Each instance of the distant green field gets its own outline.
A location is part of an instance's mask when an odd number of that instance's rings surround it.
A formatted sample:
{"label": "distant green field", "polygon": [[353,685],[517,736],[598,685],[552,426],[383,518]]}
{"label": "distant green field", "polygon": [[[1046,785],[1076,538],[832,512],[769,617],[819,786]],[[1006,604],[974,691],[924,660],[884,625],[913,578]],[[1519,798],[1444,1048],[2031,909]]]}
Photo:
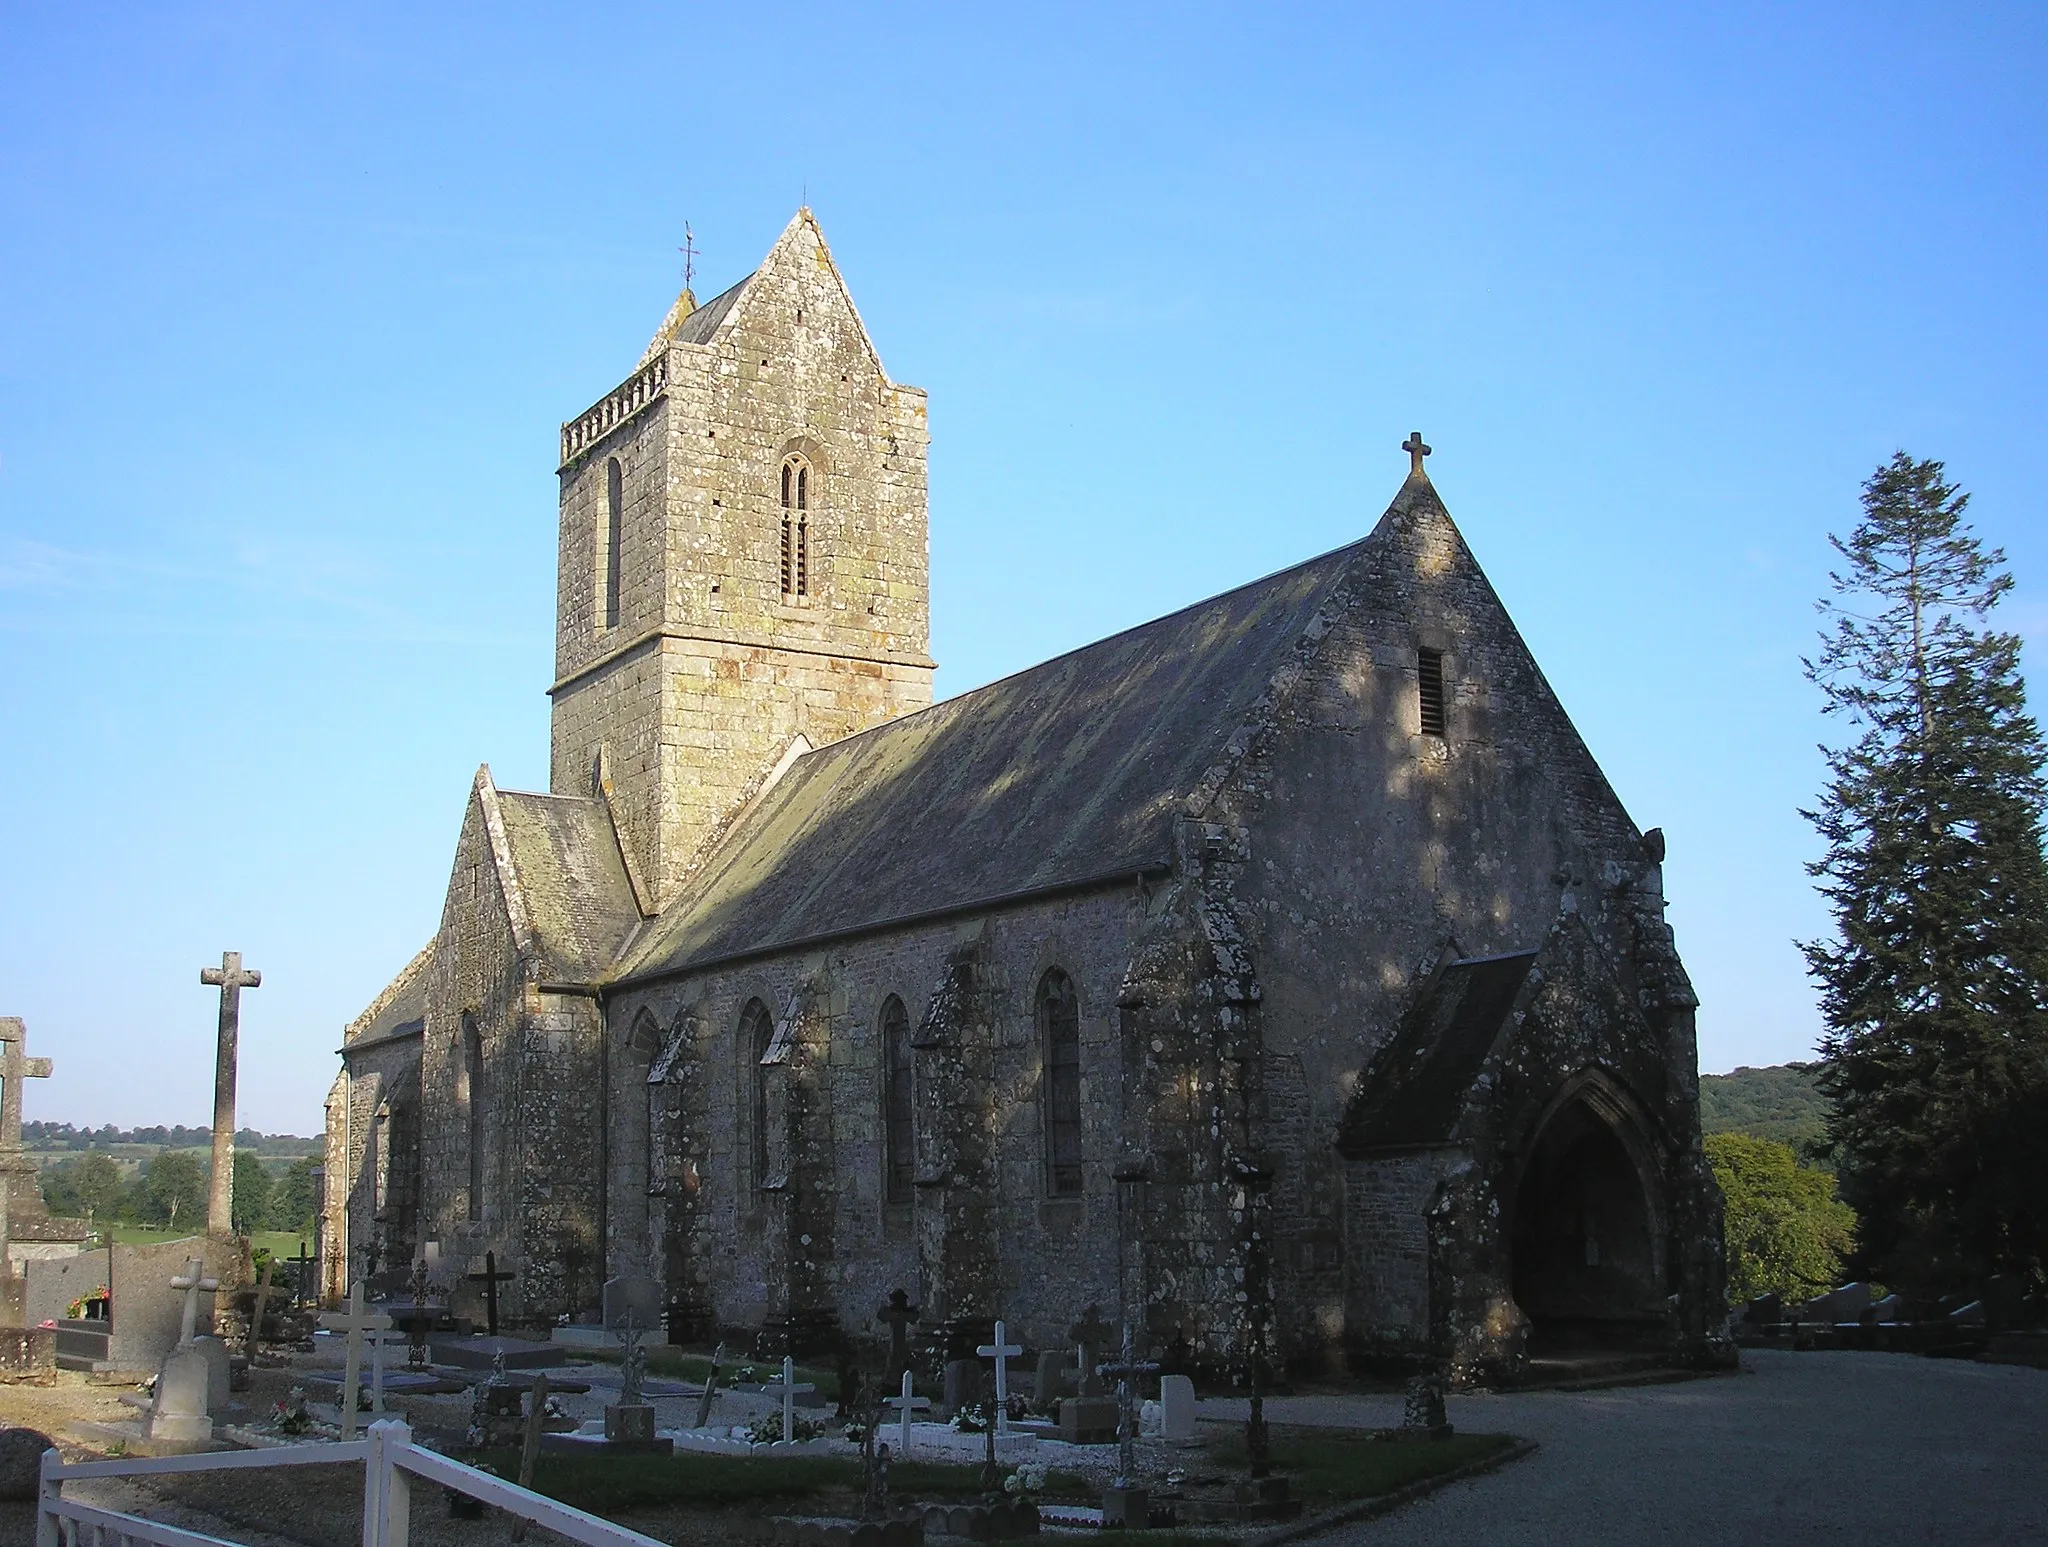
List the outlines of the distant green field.
{"label": "distant green field", "polygon": [[[153,1244],[190,1237],[197,1233],[197,1229],[172,1229],[119,1223],[106,1227],[119,1244]],[[258,1231],[252,1238],[253,1248],[266,1249],[279,1258],[295,1258],[303,1241],[309,1256],[313,1248],[310,1235],[297,1232],[281,1231]]]}

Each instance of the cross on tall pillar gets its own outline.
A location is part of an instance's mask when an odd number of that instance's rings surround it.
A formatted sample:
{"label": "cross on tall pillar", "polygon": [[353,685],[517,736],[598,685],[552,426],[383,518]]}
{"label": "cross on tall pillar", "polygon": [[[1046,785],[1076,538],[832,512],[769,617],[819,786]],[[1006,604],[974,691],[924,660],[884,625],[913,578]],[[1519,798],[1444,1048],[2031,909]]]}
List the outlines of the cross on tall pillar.
{"label": "cross on tall pillar", "polygon": [[212,1170],[208,1198],[208,1233],[218,1236],[232,1234],[232,1183],[236,1096],[236,1077],[240,990],[261,986],[261,971],[243,968],[240,952],[224,951],[220,968],[203,968],[199,978],[203,985],[220,988],[216,1069],[216,1082],[211,1151]]}
{"label": "cross on tall pillar", "polygon": [[34,1169],[22,1154],[21,1136],[23,1081],[28,1078],[48,1078],[54,1068],[49,1058],[29,1058],[24,1055],[26,1035],[24,1020],[13,1017],[0,1017],[0,1279],[11,1278],[9,1204],[15,1174]]}
{"label": "cross on tall pillar", "polygon": [[1119,1411],[1119,1472],[1114,1484],[1120,1488],[1130,1488],[1135,1472],[1135,1443],[1138,1424],[1136,1378],[1159,1373],[1159,1363],[1136,1359],[1133,1328],[1127,1323],[1124,1328],[1121,1358],[1097,1366],[1096,1374],[1116,1379]]}

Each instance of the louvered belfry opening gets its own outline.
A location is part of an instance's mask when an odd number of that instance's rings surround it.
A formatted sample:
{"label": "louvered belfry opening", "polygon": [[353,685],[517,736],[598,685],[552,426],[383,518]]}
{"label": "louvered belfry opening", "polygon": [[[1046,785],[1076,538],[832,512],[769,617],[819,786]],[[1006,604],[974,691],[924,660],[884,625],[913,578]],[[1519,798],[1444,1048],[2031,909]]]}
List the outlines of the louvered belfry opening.
{"label": "louvered belfry opening", "polygon": [[1446,698],[1442,652],[1422,647],[1418,652],[1418,671],[1420,727],[1422,734],[1443,737],[1447,731]]}

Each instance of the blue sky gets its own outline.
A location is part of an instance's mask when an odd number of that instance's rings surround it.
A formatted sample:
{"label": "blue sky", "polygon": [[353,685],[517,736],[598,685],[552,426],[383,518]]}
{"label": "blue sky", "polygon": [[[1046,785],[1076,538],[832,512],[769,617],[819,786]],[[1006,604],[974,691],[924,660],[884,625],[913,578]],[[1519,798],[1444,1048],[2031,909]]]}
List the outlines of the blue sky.
{"label": "blue sky", "polygon": [[1438,487],[1634,817],[1669,833],[1671,917],[1699,990],[1703,1069],[1805,1056],[1818,1026],[1794,941],[1826,925],[1802,871],[1823,723],[1799,669],[1828,565],[1826,534],[1854,523],[1858,483],[1896,447],[1945,461],[2021,579],[2006,618],[2037,643],[2048,628],[2043,254],[2047,12],[2036,6],[677,7],[0,7],[0,985],[58,1074],[29,1092],[28,1116],[124,1124],[208,1119],[213,1002],[197,970],[234,946],[266,975],[245,1003],[242,1117],[266,1130],[315,1131],[341,1027],[434,930],[470,776],[486,760],[504,787],[545,787],[558,426],[626,375],[674,294],[686,218],[706,296],[750,270],[801,200],[814,206],[891,373],[931,392],[934,649],[947,695],[1362,535],[1400,483],[1405,432],[1424,430]]}

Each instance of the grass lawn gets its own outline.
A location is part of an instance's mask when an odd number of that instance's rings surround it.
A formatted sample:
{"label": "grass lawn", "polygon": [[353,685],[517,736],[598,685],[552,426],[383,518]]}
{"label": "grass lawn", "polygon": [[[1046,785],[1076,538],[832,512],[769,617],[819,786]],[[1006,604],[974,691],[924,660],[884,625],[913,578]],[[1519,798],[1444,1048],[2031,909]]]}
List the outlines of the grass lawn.
{"label": "grass lawn", "polygon": [[[673,1456],[604,1458],[543,1454],[537,1461],[533,1485],[539,1492],[595,1513],[675,1505],[713,1509],[742,1505],[789,1506],[822,1499],[845,1507],[862,1489],[859,1462],[835,1457],[731,1458],[680,1452]],[[1274,1430],[1272,1458],[1312,1512],[1381,1495],[1506,1450],[1515,1442],[1507,1435],[1457,1435],[1439,1442],[1383,1438],[1370,1431]],[[898,1498],[974,1498],[980,1495],[980,1463],[899,1462],[891,1469],[890,1489]],[[1198,1528],[1127,1533],[1117,1539],[1127,1547],[1180,1547],[1222,1539]],[[1077,1474],[1052,1471],[1042,1498],[1094,1502],[1100,1484]],[[1241,1436],[1235,1434],[1208,1447],[1209,1458],[1218,1468],[1241,1477],[1247,1464]],[[517,1476],[519,1455],[509,1448],[479,1456],[476,1463],[503,1476]]]}
{"label": "grass lawn", "polygon": [[[537,1459],[533,1487],[546,1495],[594,1513],[678,1503],[710,1508],[751,1503],[791,1503],[827,1495],[858,1496],[863,1485],[860,1463],[852,1458],[806,1457],[735,1459],[680,1451],[672,1457],[587,1458],[544,1453]],[[981,1466],[912,1461],[894,1464],[889,1475],[892,1494],[905,1498],[978,1498]],[[1094,1490],[1084,1478],[1055,1472],[1048,1475],[1044,1497],[1091,1498]],[[520,1455],[509,1448],[485,1452],[475,1463],[502,1476],[516,1477]]]}
{"label": "grass lawn", "polygon": [[[647,1369],[650,1374],[702,1384],[710,1368],[710,1356],[671,1345],[648,1343],[641,1345],[647,1357]],[[728,1356],[721,1361],[719,1376],[721,1388],[736,1382],[740,1370],[752,1367],[755,1384],[780,1379],[780,1361],[741,1360]],[[798,1365],[794,1373],[798,1382],[812,1384],[826,1400],[836,1403],[839,1396],[837,1371]],[[617,1347],[576,1348],[576,1356],[613,1364],[620,1363],[623,1356]]]}
{"label": "grass lawn", "polygon": [[[1506,1450],[1516,1442],[1512,1436],[1493,1434],[1457,1434],[1440,1441],[1389,1438],[1370,1430],[1318,1430],[1276,1427],[1271,1432],[1270,1447],[1274,1469],[1289,1476],[1294,1494],[1312,1509],[1378,1496]],[[1224,1468],[1242,1473],[1248,1463],[1241,1431],[1233,1431],[1229,1438],[1209,1446],[1210,1457]]]}

